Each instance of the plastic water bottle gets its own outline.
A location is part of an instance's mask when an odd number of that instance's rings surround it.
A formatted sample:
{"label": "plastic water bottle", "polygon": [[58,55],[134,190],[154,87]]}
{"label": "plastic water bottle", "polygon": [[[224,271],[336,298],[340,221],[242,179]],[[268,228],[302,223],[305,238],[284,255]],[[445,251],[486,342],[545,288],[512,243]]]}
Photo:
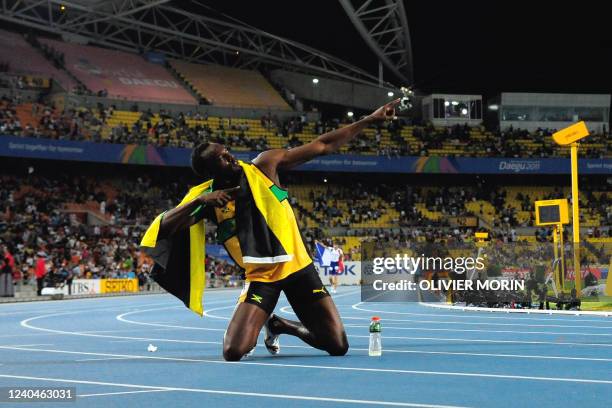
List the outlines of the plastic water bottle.
{"label": "plastic water bottle", "polygon": [[371,322],[369,329],[370,334],[369,337],[369,356],[381,356],[382,352],[381,332],[381,328],[380,317],[372,317]]}

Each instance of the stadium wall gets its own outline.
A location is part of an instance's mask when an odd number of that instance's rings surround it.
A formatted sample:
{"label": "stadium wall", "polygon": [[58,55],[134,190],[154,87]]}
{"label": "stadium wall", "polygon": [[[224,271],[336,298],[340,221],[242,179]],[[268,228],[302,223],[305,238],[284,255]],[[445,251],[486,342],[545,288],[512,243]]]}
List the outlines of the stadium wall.
{"label": "stadium wall", "polygon": [[500,97],[499,117],[501,129],[506,129],[510,127],[532,131],[539,129],[562,129],[580,120],[584,120],[591,131],[605,133],[609,132],[611,94],[560,94],[538,93],[502,93]]}
{"label": "stadium wall", "polygon": [[[458,157],[412,157],[388,158],[383,156],[345,155],[330,155],[315,159],[295,169],[301,171],[384,173],[398,173],[409,174],[413,173],[480,174],[570,174],[570,158],[480,158]],[[163,166],[189,167],[191,149],[183,148],[157,147],[149,145],[130,145],[54,140],[0,135],[0,156],[75,161]],[[580,159],[579,164],[581,174],[612,174],[612,159]],[[236,158],[246,161],[252,160],[259,152],[236,152]]]}
{"label": "stadium wall", "polygon": [[[500,121],[500,129],[505,130],[510,128],[526,130],[532,132],[536,131],[539,129],[557,129],[555,130],[563,129],[578,121],[579,120],[574,120],[570,121]],[[608,133],[609,129],[609,124],[606,122],[598,122],[586,121],[586,126],[591,132]]]}
{"label": "stadium wall", "polygon": [[376,109],[392,99],[386,94],[394,89],[357,84],[346,81],[335,80],[326,78],[319,78],[319,84],[312,83],[314,76],[281,70],[276,70],[271,72],[271,79],[275,82],[279,83],[293,91],[299,98],[364,109]]}
{"label": "stadium wall", "polygon": [[53,295],[57,294],[70,295],[92,295],[97,294],[120,293],[128,292],[135,293],[139,291],[139,284],[138,279],[76,279],[71,282],[70,289],[67,284],[59,288],[44,288],[42,292],[43,295]]}

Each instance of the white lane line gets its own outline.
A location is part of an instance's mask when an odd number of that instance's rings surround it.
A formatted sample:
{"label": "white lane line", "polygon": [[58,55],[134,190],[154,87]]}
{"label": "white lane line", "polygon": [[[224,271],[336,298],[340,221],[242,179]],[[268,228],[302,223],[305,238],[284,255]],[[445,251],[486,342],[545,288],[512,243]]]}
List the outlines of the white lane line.
{"label": "white lane line", "polygon": [[[481,339],[454,338],[438,337],[420,337],[398,336],[383,336],[387,339],[414,340],[423,340],[443,342],[447,341],[452,342],[469,342],[467,343],[476,342],[482,343],[519,344],[534,344],[557,345],[583,346],[594,347],[612,347],[612,344],[600,343],[562,342],[564,341],[538,341],[516,340],[503,340]],[[361,338],[369,338],[369,335],[348,335],[348,337]]]}
{"label": "white lane line", "polygon": [[59,312],[62,310],[50,310],[46,309],[48,310],[42,310],[24,311],[4,312],[0,312],[0,317],[20,315],[23,314],[34,314],[50,312]]}
{"label": "white lane line", "polygon": [[102,396],[110,396],[121,395],[132,394],[147,393],[164,392],[168,392],[173,391],[175,390],[159,389],[153,389],[151,390],[130,391],[120,392],[105,393],[89,394],[83,394],[76,396],[79,398],[95,397]]}
{"label": "white lane line", "polygon": [[58,330],[33,326],[28,323],[31,321],[44,318],[65,315],[63,314],[53,314],[51,315],[44,315],[24,320],[20,322],[21,326],[29,329],[53,333],[58,334],[102,338],[115,339],[128,340],[151,341],[173,342],[180,343],[210,344],[217,344],[217,342],[194,341],[186,340],[163,339],[144,337],[120,336],[96,334]]}
{"label": "white lane line", "polygon": [[[461,352],[441,351],[432,351],[409,349],[395,349],[385,348],[385,353],[402,353],[432,355],[456,355],[480,357],[505,358],[531,359],[552,360],[582,361],[601,362],[612,362],[612,358],[584,357],[578,357],[541,355],[490,353]],[[137,338],[139,339],[119,340],[112,340],[108,343],[118,343],[141,342],[155,341],[163,343],[167,342],[174,343],[203,344],[209,344],[222,345],[221,341],[182,340],[170,339],[165,339]],[[284,348],[290,348],[312,350],[311,346],[287,345],[283,345]],[[350,347],[350,351],[359,351],[368,352],[367,348]],[[264,343],[258,343],[256,347],[265,347]]]}
{"label": "white lane line", "polygon": [[[231,317],[222,316],[218,316],[211,313],[212,312],[220,310],[223,310],[235,307],[238,304],[234,304],[228,306],[218,307],[210,309],[204,311],[204,316],[216,319],[229,321]],[[335,299],[347,296],[353,295],[360,292],[360,290],[356,290],[358,291],[353,291],[339,295],[336,295],[332,298]],[[123,317],[133,313],[120,314],[121,318],[117,317],[120,320],[128,322],[127,320],[123,319]],[[134,313],[142,313],[154,310],[152,309],[150,310],[141,310]],[[129,321],[130,323],[139,324],[143,324],[140,322]],[[290,306],[286,306],[280,309],[290,308]],[[156,326],[167,326],[165,325],[157,324]],[[154,325],[156,324],[150,323],[146,323],[149,325]],[[172,327],[176,327],[178,326],[174,326]],[[293,312],[290,313],[294,314]]]}
{"label": "white lane line", "polygon": [[[87,332],[74,332],[50,329],[42,328],[29,325],[29,321],[37,320],[43,318],[62,316],[81,313],[80,311],[74,311],[70,312],[58,313],[38,316],[23,320],[20,323],[21,326],[29,329],[47,332],[57,334],[73,335],[91,337],[111,338],[133,340],[157,340],[155,339],[144,338],[138,337],[116,336],[95,334]],[[225,331],[225,329],[207,328],[197,328],[197,330],[212,331]],[[167,307],[162,308],[148,309],[146,311],[166,309]],[[215,302],[213,303],[226,303],[228,300]],[[127,313],[133,313],[140,312],[140,309]],[[174,308],[175,306],[169,307]]]}
{"label": "white lane line", "polygon": [[[160,323],[148,322],[140,322],[124,318],[126,317],[135,314],[153,311],[160,311],[168,308],[153,308],[155,309],[150,309],[134,311],[121,314],[116,316],[116,320],[123,321],[121,322],[145,326],[160,327],[175,328],[189,330],[219,331],[225,332],[225,329],[209,328],[188,326],[176,325],[169,325]],[[219,308],[207,309],[210,310],[216,310],[235,307],[234,302],[232,305]],[[204,311],[204,316],[210,316],[207,314],[207,310]]]}
{"label": "white lane line", "polygon": [[356,290],[341,294],[330,294],[330,295],[334,300],[340,298],[356,294],[361,292],[361,289],[357,290]]}
{"label": "white lane line", "polygon": [[[529,359],[558,360],[581,361],[606,362],[612,362],[612,358],[584,357],[553,356],[541,355],[510,354],[488,353],[460,352],[436,351],[429,351],[409,349],[393,349],[385,348],[385,353],[406,353],[415,354],[438,355],[460,355],[480,357],[510,358]],[[180,340],[168,339],[147,339],[129,340],[122,340],[108,341],[111,343],[121,343],[139,341],[147,341],[151,340],[161,342],[201,344],[214,344],[223,345],[221,341],[216,342],[212,341]],[[300,349],[313,350],[311,346],[283,345],[284,348],[295,348]],[[367,348],[350,347],[350,351],[359,351],[368,352]],[[265,347],[264,343],[258,343],[256,347]],[[349,334],[348,337],[356,337]]]}
{"label": "white lane line", "polygon": [[[45,331],[58,334],[77,335],[95,337],[120,339],[130,341],[156,341],[176,343],[212,344],[220,344],[219,342],[205,341],[175,340],[176,339],[162,339],[146,337],[105,336],[101,335],[73,332],[69,332],[65,331],[41,328],[29,325],[23,320],[22,325],[31,329]],[[501,354],[497,355],[491,354],[490,356],[525,358],[549,358],[546,356],[533,356],[513,355]],[[438,338],[429,338],[414,337],[405,339],[424,340],[430,340],[445,341],[450,339]],[[593,359],[583,358],[587,361],[607,361],[604,359]],[[51,316],[40,316],[35,318],[27,319],[28,321]],[[567,359],[583,359],[579,357],[567,357]],[[474,340],[458,339],[456,341],[472,341]],[[560,359],[556,356],[551,356],[550,359]],[[398,350],[394,350],[391,352],[405,352]],[[584,345],[584,343],[574,343],[577,345]],[[479,355],[479,353],[471,353],[470,355]],[[211,311],[222,308],[217,308],[215,309],[208,310]],[[549,344],[561,344],[559,343],[546,343]],[[355,338],[359,336],[351,336]],[[204,328],[196,328],[199,329],[206,329]]]}
{"label": "white lane line", "polygon": [[458,311],[454,314],[424,313],[408,312],[400,312],[371,309],[367,309],[359,306],[365,302],[359,302],[351,306],[353,308],[351,309],[373,313],[419,316],[434,317],[449,317],[463,319],[499,319],[508,320],[531,321],[556,321],[573,322],[577,320],[584,322],[607,323],[611,322],[609,318],[601,317],[603,318],[598,320],[592,319],[585,319],[581,316],[570,315],[565,318],[537,318],[525,316],[523,317],[510,316],[506,315],[502,316],[464,315]]}
{"label": "white lane line", "polygon": [[168,327],[170,328],[134,328],[130,329],[112,330],[87,331],[80,331],[75,333],[89,334],[93,334],[116,333],[122,333],[139,332],[166,331],[170,331],[175,329],[173,328]]}
{"label": "white lane line", "polygon": [[84,359],[80,359],[74,360],[77,362],[83,362],[100,361],[119,360],[123,360],[134,359],[131,357],[112,357],[108,358],[96,358]]}
{"label": "white lane line", "polygon": [[367,405],[396,406],[430,408],[466,408],[455,406],[415,403],[373,400],[366,400],[325,397],[298,395],[244,392],[195,388],[156,386],[105,382],[52,378],[10,375],[4,375],[0,374],[0,378],[7,378],[68,383],[98,385],[113,386],[127,388],[132,388],[149,389],[157,391],[178,391],[200,393],[241,396],[295,400],[300,400],[354,404]]}
{"label": "white lane line", "polygon": [[[222,343],[215,341],[206,341],[184,340],[158,338],[142,337],[133,337],[93,334],[63,331],[38,327],[30,325],[29,322],[33,320],[48,317],[56,315],[45,315],[28,319],[21,322],[22,326],[35,330],[39,330],[58,334],[84,336],[133,341],[153,341],[175,343],[200,344],[213,344],[217,345]],[[424,340],[446,341],[449,339],[431,338],[413,338],[411,339]],[[543,359],[547,356],[522,357],[522,355],[516,355],[518,357],[515,358],[536,358]],[[498,354],[499,357],[514,357],[515,355],[502,354]],[[607,360],[590,359],[586,359],[582,361],[605,361]],[[460,339],[456,341],[470,342],[475,340]],[[578,357],[569,357],[567,359],[582,359]],[[553,356],[551,359],[566,359]],[[466,354],[471,355],[478,356],[478,353]],[[585,343],[575,343],[582,346]],[[392,352],[403,352],[398,350],[391,351]],[[548,344],[561,344],[559,343],[545,343]],[[359,337],[350,335],[349,337]],[[304,347],[302,348],[311,349],[308,347]],[[144,310],[140,312],[146,312]],[[293,346],[297,348],[299,346]],[[452,339],[448,341],[453,341]]]}
{"label": "white lane line", "polygon": [[[493,326],[517,326],[521,327],[554,328],[582,328],[608,330],[612,329],[612,326],[584,325],[572,325],[550,324],[537,324],[515,323],[482,322],[469,322],[445,320],[431,320],[409,319],[402,319],[384,318],[385,321],[409,323],[430,324],[457,325]],[[370,318],[366,317],[347,316],[346,313],[341,313],[342,319],[345,320],[357,320],[370,321]],[[282,312],[295,315],[294,311],[290,311],[290,306],[286,306],[279,308]]]}
{"label": "white lane line", "polygon": [[[595,326],[573,325],[534,325],[518,323],[510,323],[506,324],[502,323],[478,322],[461,322],[457,321],[453,322],[449,321],[433,321],[423,320],[390,318],[384,317],[383,320],[389,322],[413,323],[434,324],[474,325],[479,326],[508,326],[531,327],[546,327],[569,328],[583,328],[594,329],[611,330],[612,326]],[[370,321],[371,318],[367,317],[357,317],[347,316],[341,312],[342,320],[351,320]],[[287,312],[285,313],[292,314],[292,312]]]}
{"label": "white lane line", "polygon": [[[168,294],[164,294],[170,299],[162,302],[140,304],[128,303],[110,307],[106,306],[94,307],[86,307],[78,310],[78,313],[102,311],[133,309],[164,305],[169,307],[176,306],[177,308],[184,307],[180,302]],[[0,316],[9,313],[29,314],[52,313],[61,313],[67,310],[57,308],[55,309],[35,309],[31,311],[21,310],[10,312],[0,312]],[[119,300],[119,298],[90,298],[86,299],[67,299],[68,302],[79,300],[100,300],[103,302],[108,302],[114,300]],[[229,302],[225,298],[224,300],[206,301],[205,306]],[[66,308],[73,308],[74,304],[65,304]],[[53,303],[55,307],[59,303],[56,301],[48,301]],[[46,302],[36,302],[37,305]],[[11,303],[7,303],[6,305],[11,305]],[[149,295],[152,296],[160,296],[158,295]],[[0,308],[4,305],[0,304]],[[123,300],[126,298],[122,296]]]}
{"label": "white lane line", "polygon": [[51,336],[54,334],[42,333],[28,333],[30,332],[23,334],[4,335],[0,335],[0,338],[7,338],[26,337],[47,336]]}
{"label": "white lane line", "polygon": [[554,315],[577,316],[591,316],[608,317],[612,316],[612,312],[606,311],[562,310],[549,309],[547,310],[531,309],[517,309],[495,308],[486,307],[464,306],[460,306],[436,303],[420,302],[418,303],[425,307],[440,309],[453,310],[464,312],[485,312],[494,313],[538,315]]}
{"label": "white lane line", "polygon": [[[508,333],[517,334],[540,335],[544,335],[561,336],[565,335],[582,336],[612,336],[612,333],[590,333],[568,332],[533,331],[503,330],[493,330],[471,329],[443,328],[434,328],[412,327],[411,326],[403,327],[384,325],[384,329],[400,330],[423,331],[437,331],[460,332],[469,332],[492,333]],[[345,324],[345,327],[364,328],[370,327],[365,325],[355,325]]]}
{"label": "white lane line", "polygon": [[[480,357],[508,358],[529,359],[558,360],[580,361],[603,362],[612,362],[612,358],[580,357],[553,356],[539,355],[507,354],[485,353],[461,352],[435,351],[431,351],[407,349],[393,349],[385,348],[384,353],[405,353],[414,354],[437,355],[456,355]],[[350,350],[355,351],[362,351],[366,352],[370,350],[364,348],[355,348],[351,347]],[[295,346],[291,346],[283,345],[283,347],[297,347]]]}
{"label": "white lane line", "polygon": [[[160,293],[156,294],[140,295],[113,297],[99,297],[91,298],[65,299],[61,301],[62,306],[69,307],[67,308],[75,307],[77,303],[94,303],[106,304],[110,302],[115,303],[119,303],[119,305],[114,307],[134,307],[134,302],[152,300],[153,298],[164,297],[175,303],[179,301],[171,295],[167,293]],[[46,300],[27,303],[26,304],[36,308],[50,305],[54,308],[58,307],[60,303],[56,300]],[[25,306],[23,302],[17,303],[2,302],[4,303],[0,303],[0,310],[5,310],[15,306]],[[9,311],[9,312],[28,311],[24,308],[19,308],[21,309]],[[47,309],[38,309],[39,314],[49,310]],[[106,307],[99,307],[101,308],[91,310],[106,310]],[[164,303],[168,303],[167,299]],[[158,305],[163,303],[157,303]]]}
{"label": "white lane line", "polygon": [[[387,328],[401,330],[428,331],[468,332],[493,333],[510,333],[534,335],[539,335],[562,336],[566,335],[587,336],[612,336],[612,333],[590,333],[568,332],[525,331],[503,330],[462,329],[438,328],[405,327],[385,326]],[[117,320],[128,323],[157,327],[175,328],[189,330],[224,331],[226,329],[217,329],[177,325],[172,325],[160,323],[148,323],[131,320],[124,317],[135,314],[161,310],[157,309],[148,309],[125,313],[117,316]],[[228,317],[215,315],[211,312],[232,308],[236,305],[229,305],[210,309],[203,314],[207,317],[223,320],[229,320]],[[283,306],[280,310],[285,313],[295,315],[294,311],[290,311],[290,306]],[[365,328],[368,326],[363,326],[346,324],[345,327],[361,327]],[[91,332],[80,332],[83,333],[93,333]],[[364,320],[370,320],[365,317]]]}
{"label": "white lane line", "polygon": [[[159,327],[161,328],[135,328],[131,329],[111,330],[85,331],[73,332],[76,333],[90,334],[105,333],[127,333],[131,332],[152,331],[170,331],[176,329],[171,327],[165,328]],[[23,334],[5,335],[0,335],[0,339],[5,338],[37,337],[52,336],[56,334],[50,333],[32,333],[28,332]],[[222,329],[216,329],[212,331],[218,331]],[[191,328],[194,329],[200,329],[198,328]]]}
{"label": "white lane line", "polygon": [[[166,302],[147,303],[140,305],[128,304],[117,306],[111,306],[91,308],[83,308],[78,310],[78,312],[90,312],[103,311],[129,309],[133,309],[145,307],[157,306],[166,305],[166,306],[175,305],[179,301],[164,301]],[[19,311],[20,314],[28,314],[51,313],[59,313],[67,311],[64,309],[51,310],[45,309],[41,310],[37,309],[32,311]],[[75,305],[64,305],[68,308]],[[54,301],[54,304],[57,305],[57,301]]]}
{"label": "white lane line", "polygon": [[99,356],[116,357],[129,357],[135,359],[157,360],[164,361],[177,361],[229,365],[249,365],[282,368],[307,369],[341,371],[348,371],[374,373],[384,373],[413,375],[436,376],[464,377],[485,378],[517,380],[555,382],[584,383],[595,384],[612,384],[612,380],[575,378],[567,377],[548,377],[482,373],[433,371],[395,369],[335,366],[271,363],[244,361],[229,362],[221,360],[215,360],[169,357],[136,355],[114,354],[94,352],[81,352],[65,350],[25,348],[9,348],[0,346],[2,348],[15,350],[48,353],[69,354]]}
{"label": "white lane line", "polygon": [[49,346],[54,344],[46,343],[38,343],[36,344],[30,344],[12,345],[4,345],[2,346],[9,347],[24,347],[43,346]]}
{"label": "white lane line", "polygon": [[[227,306],[214,308],[210,309],[204,311],[204,316],[207,317],[214,319],[225,320],[230,320],[230,318],[228,317],[222,316],[218,316],[211,313],[211,312],[221,310],[237,307],[237,303],[233,305]],[[335,299],[353,295],[360,292],[360,290],[355,290],[357,291],[353,291],[346,293],[342,294],[333,296],[332,299]],[[126,315],[122,315],[122,317],[124,316]],[[140,323],[136,323],[134,324],[138,324]]]}
{"label": "white lane line", "polygon": [[211,313],[211,312],[221,310],[232,308],[234,308],[238,305],[231,305],[229,306],[220,307],[209,309],[203,313],[206,318],[207,317],[214,319],[224,320],[229,321],[230,319],[229,317],[221,316],[217,316]]}
{"label": "white lane line", "polygon": [[[385,336],[385,338],[390,339],[415,340],[447,341],[464,342],[500,343],[523,344],[536,344],[559,345],[584,346],[597,347],[612,347],[612,344],[598,343],[565,342],[561,341],[538,341],[516,340],[503,340],[481,339],[445,338],[447,337],[414,337],[392,336]],[[229,320],[228,317],[212,315],[210,312],[223,309],[228,307],[217,308],[209,309],[209,313],[207,316],[219,319]],[[367,338],[370,336],[350,335],[346,335],[350,338]]]}

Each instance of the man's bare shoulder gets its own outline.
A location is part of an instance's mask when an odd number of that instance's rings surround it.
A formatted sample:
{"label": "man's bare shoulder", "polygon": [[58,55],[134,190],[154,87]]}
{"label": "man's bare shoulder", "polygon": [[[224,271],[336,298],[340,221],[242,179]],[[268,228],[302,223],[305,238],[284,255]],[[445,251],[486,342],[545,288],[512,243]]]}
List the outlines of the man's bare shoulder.
{"label": "man's bare shoulder", "polygon": [[284,157],[287,151],[286,149],[272,149],[263,152],[258,155],[252,162],[259,167],[266,167],[271,166],[276,167],[278,164]]}
{"label": "man's bare shoulder", "polygon": [[275,182],[279,183],[277,171],[279,165],[285,157],[287,151],[284,149],[273,149],[261,153],[252,161],[264,174]]}

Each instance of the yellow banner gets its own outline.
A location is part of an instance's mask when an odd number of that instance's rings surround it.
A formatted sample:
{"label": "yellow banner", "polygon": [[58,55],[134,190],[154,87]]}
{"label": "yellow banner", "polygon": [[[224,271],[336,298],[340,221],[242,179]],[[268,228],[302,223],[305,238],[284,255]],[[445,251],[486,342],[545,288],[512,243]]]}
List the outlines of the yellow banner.
{"label": "yellow banner", "polygon": [[138,292],[139,290],[138,279],[102,279],[101,282],[100,289],[101,293],[109,293],[132,292]]}

